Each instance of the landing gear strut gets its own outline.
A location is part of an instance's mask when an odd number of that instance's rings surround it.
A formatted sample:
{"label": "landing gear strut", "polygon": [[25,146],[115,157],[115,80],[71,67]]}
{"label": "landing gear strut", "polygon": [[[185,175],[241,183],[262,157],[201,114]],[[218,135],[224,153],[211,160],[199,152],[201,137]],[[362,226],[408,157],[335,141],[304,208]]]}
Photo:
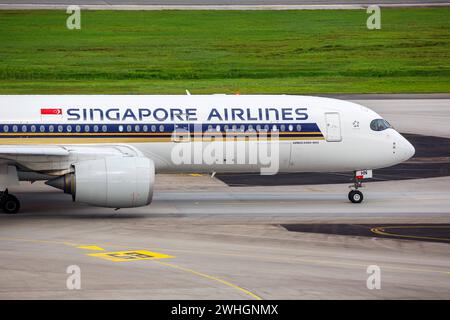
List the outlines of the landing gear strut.
{"label": "landing gear strut", "polygon": [[18,199],[13,195],[9,194],[8,189],[4,190],[6,191],[0,192],[0,207],[3,211],[5,213],[10,214],[14,214],[18,212],[20,208],[20,203]]}
{"label": "landing gear strut", "polygon": [[354,173],[353,181],[353,185],[349,186],[349,188],[354,188],[349,192],[348,197],[349,201],[353,203],[360,203],[364,200],[363,193],[357,189],[363,187],[362,182],[362,177],[357,175],[355,171]]}

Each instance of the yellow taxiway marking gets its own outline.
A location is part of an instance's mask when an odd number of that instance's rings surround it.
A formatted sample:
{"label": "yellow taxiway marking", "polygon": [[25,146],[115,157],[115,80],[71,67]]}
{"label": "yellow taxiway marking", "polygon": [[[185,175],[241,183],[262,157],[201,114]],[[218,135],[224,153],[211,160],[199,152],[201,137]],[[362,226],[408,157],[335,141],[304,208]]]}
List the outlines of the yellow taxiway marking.
{"label": "yellow taxiway marking", "polygon": [[88,250],[98,251],[102,251],[106,250],[98,246],[94,246],[92,245],[90,246],[79,246],[76,248]]}
{"label": "yellow taxiway marking", "polygon": [[375,227],[370,229],[373,233],[381,235],[397,237],[409,238],[414,239],[420,239],[439,240],[450,241],[450,239],[448,238],[443,238],[431,237],[423,236],[405,235],[388,232],[384,231],[387,229],[413,229],[418,228],[416,229],[431,228],[429,229],[435,228],[439,228],[450,229],[450,227],[448,226],[390,226],[386,227]]}
{"label": "yellow taxiway marking", "polygon": [[128,251],[122,251],[101,253],[97,253],[87,254],[90,256],[98,257],[104,259],[115,262],[124,262],[140,260],[146,260],[161,259],[174,258],[174,256],[164,254],[145,250],[130,250]]}
{"label": "yellow taxiway marking", "polygon": [[200,177],[204,175],[201,174],[193,173],[188,175],[195,177]]}
{"label": "yellow taxiway marking", "polygon": [[257,300],[263,300],[261,297],[253,293],[246,289],[241,287],[222,279],[203,273],[187,268],[171,263],[162,262],[160,261],[155,261],[158,263],[165,266],[193,274],[204,278],[218,282],[232,288],[242,292],[252,297]]}

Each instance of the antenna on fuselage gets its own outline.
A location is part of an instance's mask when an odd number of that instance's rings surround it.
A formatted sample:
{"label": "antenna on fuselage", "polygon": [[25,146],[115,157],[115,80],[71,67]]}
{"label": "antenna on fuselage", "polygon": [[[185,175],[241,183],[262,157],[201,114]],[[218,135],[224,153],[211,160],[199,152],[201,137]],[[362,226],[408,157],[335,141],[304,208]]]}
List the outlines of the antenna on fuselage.
{"label": "antenna on fuselage", "polygon": [[191,95],[192,94],[188,91],[190,90],[185,89],[187,90],[185,90],[187,95]]}

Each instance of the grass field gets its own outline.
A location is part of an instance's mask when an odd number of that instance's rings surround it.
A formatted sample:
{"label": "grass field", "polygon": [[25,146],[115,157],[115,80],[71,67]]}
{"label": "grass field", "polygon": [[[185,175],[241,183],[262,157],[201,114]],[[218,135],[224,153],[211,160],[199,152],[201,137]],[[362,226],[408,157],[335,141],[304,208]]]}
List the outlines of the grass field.
{"label": "grass field", "polygon": [[194,93],[333,93],[450,92],[450,8],[427,9],[382,9],[382,30],[367,30],[366,25],[367,14],[363,10],[297,11],[82,11],[82,30],[69,30],[65,28],[66,13],[62,11],[0,11],[0,93],[119,93],[126,94],[149,93],[184,93],[185,88]]}

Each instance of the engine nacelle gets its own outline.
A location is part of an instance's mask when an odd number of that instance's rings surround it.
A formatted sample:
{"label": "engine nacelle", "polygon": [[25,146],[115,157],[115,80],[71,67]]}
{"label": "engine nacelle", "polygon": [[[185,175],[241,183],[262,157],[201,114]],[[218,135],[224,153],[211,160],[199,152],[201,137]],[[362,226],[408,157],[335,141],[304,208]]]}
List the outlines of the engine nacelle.
{"label": "engine nacelle", "polygon": [[57,178],[47,181],[46,184],[62,190],[66,193],[71,194],[74,201],[78,201],[97,206],[119,208],[146,206],[151,203],[153,195],[153,188],[155,180],[155,171],[154,162],[150,159],[142,157],[111,157],[109,158],[83,161],[73,164],[73,172]]}

